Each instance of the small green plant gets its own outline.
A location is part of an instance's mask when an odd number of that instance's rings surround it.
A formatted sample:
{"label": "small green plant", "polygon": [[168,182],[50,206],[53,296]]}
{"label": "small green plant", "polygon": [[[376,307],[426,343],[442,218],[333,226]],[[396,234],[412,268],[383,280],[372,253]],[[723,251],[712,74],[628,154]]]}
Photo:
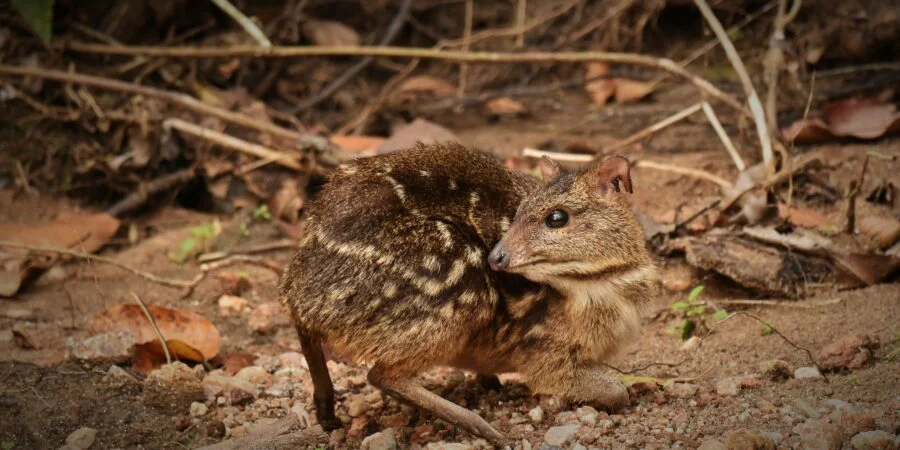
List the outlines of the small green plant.
{"label": "small green plant", "polygon": [[774,329],[770,324],[766,323],[763,325],[762,332],[762,336],[766,336],[770,335],[774,333]]}
{"label": "small green plant", "polygon": [[178,251],[169,253],[169,258],[174,262],[180,264],[185,262],[188,258],[202,250],[208,246],[217,234],[217,228],[214,222],[190,228],[190,232],[191,236],[183,240]]}
{"label": "small green plant", "polygon": [[266,204],[261,204],[255,209],[253,214],[253,218],[258,221],[268,221],[272,219],[272,216]]}
{"label": "small green plant", "polygon": [[15,448],[15,442],[11,441],[3,441],[1,445],[0,443],[0,448],[2,448],[2,450],[11,450]]}
{"label": "small green plant", "polygon": [[680,324],[670,327],[668,332],[679,335],[682,340],[686,340],[692,336],[699,329],[707,329],[706,320],[711,319],[717,321],[721,321],[728,317],[728,312],[724,309],[713,310],[704,303],[698,301],[700,295],[704,289],[704,285],[698,285],[692,289],[688,296],[687,300],[674,302],[672,305],[673,310],[682,314],[683,318]]}
{"label": "small green plant", "polygon": [[52,38],[52,30],[53,10],[54,0],[11,0],[11,4],[16,10],[27,24],[31,27],[37,36],[42,40],[44,44],[49,46]]}

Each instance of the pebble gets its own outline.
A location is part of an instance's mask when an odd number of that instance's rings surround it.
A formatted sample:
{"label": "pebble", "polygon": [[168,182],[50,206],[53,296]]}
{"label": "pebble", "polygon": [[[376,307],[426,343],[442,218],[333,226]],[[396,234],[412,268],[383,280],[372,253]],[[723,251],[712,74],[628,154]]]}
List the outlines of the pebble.
{"label": "pebble", "polygon": [[86,427],[82,427],[69,434],[65,440],[65,444],[64,448],[67,450],[82,450],[90,448],[95,441],[98,430],[93,428]]}
{"label": "pebble", "polygon": [[364,394],[354,394],[349,396],[345,403],[350,417],[358,417],[364,414],[368,409],[368,405],[365,398]]}
{"label": "pebble", "polygon": [[189,412],[192,417],[200,417],[205,415],[208,411],[208,407],[204,403],[198,402],[193,402],[190,406]]}
{"label": "pebble", "polygon": [[189,410],[192,402],[205,400],[204,386],[190,367],[180,362],[175,362],[164,365],[150,373],[145,379],[143,385],[143,400],[145,404],[165,409],[174,415],[183,413]]}
{"label": "pebble", "polygon": [[243,314],[250,306],[250,302],[247,300],[241,297],[230,295],[223,295],[217,300],[219,316],[224,317],[237,317]]}
{"label": "pebble", "polygon": [[540,406],[536,406],[536,407],[531,409],[528,413],[529,416],[533,421],[538,423],[544,421],[544,411]]}
{"label": "pebble", "polygon": [[822,348],[819,353],[817,363],[820,368],[827,371],[831,370],[858,369],[871,359],[873,349],[877,348],[877,342],[867,335],[863,334],[852,334],[841,337],[833,343]]}
{"label": "pebble", "polygon": [[841,450],[842,433],[838,427],[823,419],[808,419],[802,423],[797,425],[793,428],[793,432],[798,435],[801,448],[809,450]]}
{"label": "pebble", "polygon": [[262,367],[257,365],[249,366],[240,369],[233,377],[245,380],[257,385],[268,386],[272,385],[275,379],[272,375]]}
{"label": "pebble", "polygon": [[88,361],[103,361],[117,363],[127,362],[133,355],[136,342],[133,334],[128,331],[119,331],[100,334],[78,341],[69,341],[69,349],[73,357],[79,360]]}
{"label": "pebble", "polygon": [[290,383],[280,382],[274,384],[270,387],[265,390],[265,394],[271,397],[280,398],[284,398],[291,397],[293,391]]}
{"label": "pebble", "polygon": [[282,305],[276,302],[267,302],[259,305],[249,314],[248,321],[248,325],[251,331],[257,333],[266,333],[271,332],[279,328],[287,327],[291,325],[291,320],[284,309]]}
{"label": "pebble", "polygon": [[794,378],[799,379],[816,380],[824,378],[820,371],[815,367],[800,367],[794,370]]}
{"label": "pebble", "polygon": [[308,365],[306,360],[304,356],[297,352],[285,352],[278,356],[279,363],[281,368],[288,367],[302,368],[308,371]]}
{"label": "pebble", "polygon": [[377,432],[363,439],[360,447],[364,450],[394,450],[398,448],[398,446],[393,429],[388,428],[380,432]]}
{"label": "pebble", "polygon": [[694,397],[699,389],[698,385],[686,383],[674,383],[667,385],[664,389],[664,393],[670,397],[682,399],[689,399]]}
{"label": "pebble", "polygon": [[140,381],[121,367],[116,365],[111,365],[104,377],[104,381],[117,386],[120,387],[128,385],[139,385]]}
{"label": "pebble", "polygon": [[776,444],[771,438],[757,431],[747,429],[743,428],[730,432],[726,435],[725,446],[730,450],[776,450]]}
{"label": "pebble", "polygon": [[576,415],[581,422],[587,425],[592,426],[596,424],[598,417],[598,413],[596,409],[592,407],[588,406],[577,408]]}
{"label": "pebble", "polygon": [[603,419],[596,422],[596,428],[604,430],[613,428],[614,424],[612,420],[607,419]]}
{"label": "pebble", "polygon": [[438,442],[433,442],[428,444],[425,448],[427,450],[475,450],[475,447],[473,445],[465,443],[450,443],[442,441]]}
{"label": "pebble", "polygon": [[231,404],[237,404],[246,403],[253,400],[257,395],[258,391],[256,385],[242,378],[232,377],[216,374],[209,374],[203,380],[202,387],[207,397],[225,396]]}
{"label": "pebble", "polygon": [[548,445],[561,447],[565,446],[573,440],[580,427],[579,425],[563,425],[561,426],[556,426],[549,428],[544,437],[544,443]]}
{"label": "pebble", "polygon": [[692,351],[700,347],[701,342],[700,338],[696,336],[692,336],[685,341],[680,347],[680,351]]}
{"label": "pebble", "polygon": [[875,431],[867,431],[859,433],[852,437],[851,442],[852,447],[856,450],[896,449],[898,448],[898,442],[900,438],[896,438],[891,434],[880,430]]}
{"label": "pebble", "polygon": [[729,450],[724,443],[720,441],[712,439],[714,440],[709,440],[703,441],[697,450]]}
{"label": "pebble", "polygon": [[759,365],[760,372],[764,374],[769,380],[783,380],[791,378],[792,372],[788,363],[782,360],[774,359],[776,360],[769,360],[760,362]]}
{"label": "pebble", "polygon": [[734,377],[730,377],[719,380],[715,385],[716,393],[721,396],[737,396],[740,391],[740,383],[738,379]]}

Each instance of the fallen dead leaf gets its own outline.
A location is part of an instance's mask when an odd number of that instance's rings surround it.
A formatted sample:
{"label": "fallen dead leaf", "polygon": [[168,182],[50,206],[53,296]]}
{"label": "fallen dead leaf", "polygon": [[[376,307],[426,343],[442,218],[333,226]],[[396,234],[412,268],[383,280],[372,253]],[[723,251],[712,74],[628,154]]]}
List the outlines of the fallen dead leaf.
{"label": "fallen dead leaf", "polygon": [[848,99],[832,103],[825,107],[821,118],[813,117],[799,120],[781,131],[786,139],[799,143],[813,143],[830,141],[842,137],[850,137],[862,139],[874,139],[900,132],[900,113],[895,105],[885,103],[872,99]]}
{"label": "fallen dead leaf", "polygon": [[808,208],[804,208],[790,207],[780,203],[778,206],[779,217],[789,222],[794,225],[806,228],[813,229],[824,226],[833,225],[824,214],[816,210]]}
{"label": "fallen dead leaf", "polygon": [[[121,221],[106,213],[89,214],[72,213],[65,212],[58,215],[52,222],[41,224],[30,224],[4,223],[0,224],[0,240],[7,240],[29,245],[71,248],[90,253],[100,249],[118,230]],[[25,250],[9,249],[9,253],[25,253]]]}
{"label": "fallen dead leaf", "polygon": [[854,277],[866,285],[872,285],[877,284],[893,275],[900,269],[900,258],[888,255],[868,254],[848,254],[835,256],[835,263],[836,267],[845,273]]}
{"label": "fallen dead leaf", "polygon": [[386,153],[415,146],[419,142],[426,144],[431,144],[453,142],[460,142],[460,139],[451,131],[441,126],[420,118],[417,118],[411,123],[395,130],[391,137],[381,144],[378,148],[377,153]]}
{"label": "fallen dead leaf", "polygon": [[500,97],[489,100],[485,104],[485,108],[488,114],[499,116],[506,115],[517,115],[522,113],[526,110],[524,106],[521,102],[505,97]]}
{"label": "fallen dead leaf", "polygon": [[893,206],[894,202],[894,185],[888,181],[883,181],[870,192],[865,199],[867,201],[872,203]]}
{"label": "fallen dead leaf", "polygon": [[346,151],[354,153],[367,154],[374,154],[378,147],[385,142],[385,138],[376,136],[353,136],[335,135],[330,137],[331,142]]}
{"label": "fallen dead leaf", "polygon": [[282,218],[291,223],[298,222],[301,209],[304,204],[304,194],[296,178],[286,178],[282,180],[282,184],[278,191],[268,200],[268,205],[273,217]]}
{"label": "fallen dead leaf", "polygon": [[457,87],[450,83],[428,75],[421,75],[408,78],[397,88],[397,93],[429,93],[438,97],[453,95],[456,91]]}
{"label": "fallen dead leaf", "polygon": [[[615,94],[616,88],[616,83],[614,79],[598,79],[585,83],[584,88],[591,98],[593,103],[599,105],[603,105],[607,103],[609,99]],[[585,65],[585,79],[591,79],[603,75],[609,72],[609,64],[600,62],[593,62]]]}
{"label": "fallen dead leaf", "polygon": [[[218,330],[209,320],[194,312],[172,309],[150,304],[147,308],[156,321],[174,357],[200,362],[214,358],[219,352],[221,338]],[[133,333],[137,344],[152,353],[163,353],[156,333],[148,319],[138,305],[119,304],[94,317],[91,326],[91,331],[96,334],[115,331],[129,331]]]}
{"label": "fallen dead leaf", "polygon": [[651,83],[623,78],[614,79],[616,87],[615,90],[615,102],[621,104],[635,102],[641,100],[654,91],[654,87]]}
{"label": "fallen dead leaf", "polygon": [[900,239],[900,221],[890,217],[877,217],[867,216],[860,219],[858,226],[861,232],[871,237],[876,243],[879,249],[887,248],[891,246]]}
{"label": "fallen dead leaf", "polygon": [[310,19],[306,21],[302,27],[302,33],[312,44],[322,46],[357,46],[360,42],[360,36],[354,29],[342,23],[334,21]]}

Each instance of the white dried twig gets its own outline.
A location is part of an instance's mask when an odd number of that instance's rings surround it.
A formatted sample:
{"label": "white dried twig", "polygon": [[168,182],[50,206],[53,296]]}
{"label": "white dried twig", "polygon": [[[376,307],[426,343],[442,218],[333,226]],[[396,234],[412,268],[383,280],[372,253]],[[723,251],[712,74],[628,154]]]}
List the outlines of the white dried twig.
{"label": "white dried twig", "polygon": [[745,163],[735,148],[733,143],[728,135],[725,131],[716,114],[709,103],[703,102],[702,107],[703,111],[725,147],[739,171],[744,171],[746,167]]}
{"label": "white dried twig", "polygon": [[249,18],[239,10],[226,0],[209,0],[213,3],[238,23],[261,47],[268,48],[272,46],[271,42],[267,38],[262,30]]}

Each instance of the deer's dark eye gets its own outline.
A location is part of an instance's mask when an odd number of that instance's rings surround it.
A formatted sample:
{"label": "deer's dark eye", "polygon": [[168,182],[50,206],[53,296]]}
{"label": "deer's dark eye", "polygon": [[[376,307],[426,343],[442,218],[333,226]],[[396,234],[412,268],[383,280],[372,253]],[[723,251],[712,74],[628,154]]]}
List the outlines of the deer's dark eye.
{"label": "deer's dark eye", "polygon": [[559,210],[554,210],[546,217],[545,222],[546,226],[550,228],[560,228],[565,226],[569,222],[569,217],[567,213],[563,211]]}

